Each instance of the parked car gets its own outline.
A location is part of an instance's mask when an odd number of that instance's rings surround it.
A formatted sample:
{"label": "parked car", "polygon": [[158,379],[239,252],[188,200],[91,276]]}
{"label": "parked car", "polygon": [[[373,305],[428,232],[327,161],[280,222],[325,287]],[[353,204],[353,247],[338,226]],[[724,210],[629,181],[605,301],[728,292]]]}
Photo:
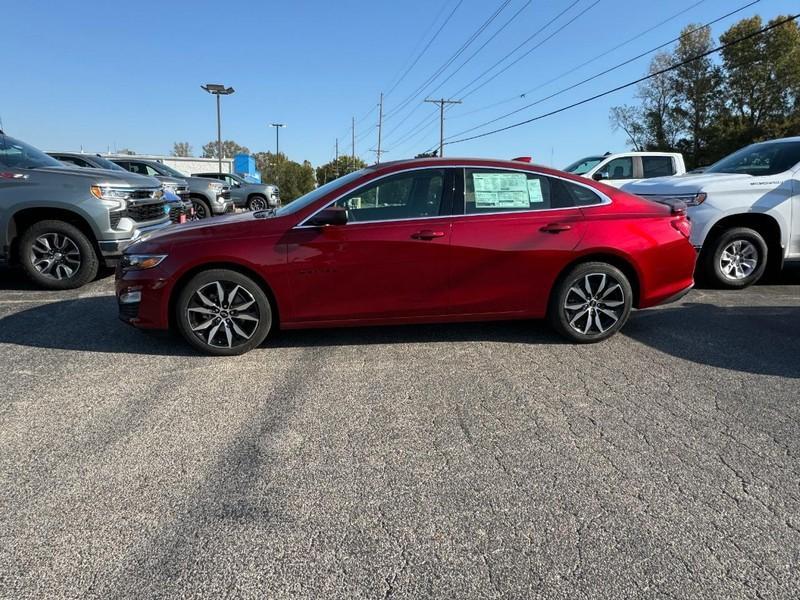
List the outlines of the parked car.
{"label": "parked car", "polygon": [[633,307],[643,308],[677,299],[692,287],[695,253],[688,240],[690,225],[681,209],[643,200],[606,185],[528,163],[495,160],[434,158],[382,163],[339,178],[278,209],[240,214],[208,222],[192,223],[163,234],[156,233],[129,248],[117,272],[116,289],[121,319],[139,328],[166,329],[172,322],[192,346],[217,356],[239,354],[259,345],[273,327],[298,328],[443,321],[462,321],[548,317],[557,331],[573,342],[597,342],[621,329]]}
{"label": "parked car", "polygon": [[46,289],[67,289],[80,287],[93,279],[101,265],[112,267],[120,257],[124,248],[143,234],[170,225],[161,187],[155,180],[113,170],[69,168],[36,148],[0,132],[0,262],[20,264],[31,280]]}
{"label": "parked car", "polygon": [[[185,180],[171,177],[156,177],[164,191],[164,200],[169,204],[169,215],[172,223],[181,223],[195,219],[194,205],[189,197],[189,188]],[[48,152],[47,154],[66,165],[81,168],[92,168],[113,170],[128,173],[123,168],[99,154],[91,154],[64,152]]]}
{"label": "parked car", "polygon": [[698,266],[702,274],[711,282],[719,286],[736,289],[752,285],[760,279],[770,264],[777,271],[788,261],[800,261],[800,137],[792,137],[750,145],[724,158],[705,170],[702,174],[652,180],[625,186],[625,190],[643,197],[668,203],[682,202],[689,206],[688,213],[693,225],[691,241],[700,252]]}
{"label": "parked car", "polygon": [[275,185],[249,182],[237,174],[225,173],[195,173],[194,177],[217,179],[227,184],[231,190],[231,197],[236,207],[245,207],[253,211],[276,207],[280,205],[279,188]]}
{"label": "parked car", "polygon": [[183,179],[189,187],[189,197],[194,205],[195,213],[198,219],[203,219],[215,215],[224,214],[233,210],[229,186],[217,181],[211,181],[207,179],[184,175],[178,171],[158,161],[138,158],[134,156],[111,157],[111,160],[126,170],[139,174]]}
{"label": "parked car", "polygon": [[603,182],[614,187],[620,187],[628,183],[643,179],[684,174],[686,170],[682,154],[678,153],[656,152],[626,152],[622,153],[609,153],[586,157],[575,162],[565,168],[566,172]]}

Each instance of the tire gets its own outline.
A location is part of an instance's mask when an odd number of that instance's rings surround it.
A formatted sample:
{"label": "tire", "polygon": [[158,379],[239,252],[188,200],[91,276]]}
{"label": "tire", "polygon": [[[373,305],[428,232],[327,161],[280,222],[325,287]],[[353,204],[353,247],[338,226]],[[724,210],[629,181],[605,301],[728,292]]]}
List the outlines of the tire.
{"label": "tire", "polygon": [[196,197],[192,197],[191,200],[194,206],[195,212],[195,219],[198,220],[209,218],[214,215],[211,211],[210,206],[207,201]]}
{"label": "tire", "polygon": [[588,262],[577,265],[564,276],[560,278],[553,291],[548,312],[548,318],[553,328],[562,336],[571,341],[579,343],[592,343],[602,341],[619,331],[627,322],[632,308],[633,294],[629,280],[622,271],[610,264],[601,262]]}
{"label": "tire", "polygon": [[[217,356],[231,356],[243,354],[260,345],[272,329],[272,308],[266,295],[260,286],[250,278],[238,272],[226,269],[213,269],[196,274],[180,291],[175,306],[175,321],[182,336],[194,347],[202,352]],[[218,285],[222,287],[221,303]]]}
{"label": "tire", "polygon": [[267,200],[265,196],[259,195],[253,195],[248,198],[247,204],[247,208],[251,211],[259,211],[268,209],[269,205]]}
{"label": "tire", "polygon": [[729,289],[741,289],[754,284],[762,277],[767,267],[768,255],[768,247],[763,237],[756,231],[750,228],[738,227],[724,231],[712,241],[708,248],[704,248],[703,255],[703,274],[710,284]]}
{"label": "tire", "polygon": [[27,276],[40,287],[52,290],[62,290],[79,288],[92,281],[98,273],[99,261],[96,250],[88,237],[75,226],[63,221],[53,220],[36,222],[21,235],[19,250],[19,261]]}

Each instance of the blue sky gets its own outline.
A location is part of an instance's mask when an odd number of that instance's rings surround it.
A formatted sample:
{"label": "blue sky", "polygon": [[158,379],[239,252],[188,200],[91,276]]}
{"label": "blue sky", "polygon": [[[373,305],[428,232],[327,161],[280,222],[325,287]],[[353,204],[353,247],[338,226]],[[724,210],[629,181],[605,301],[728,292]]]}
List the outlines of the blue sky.
{"label": "blue sky", "polygon": [[[281,150],[295,160],[307,159],[316,165],[332,159],[337,135],[342,153],[350,153],[350,119],[358,119],[356,153],[369,162],[374,161],[376,106],[380,91],[388,92],[451,11],[452,17],[407,76],[385,97],[385,160],[409,157],[438,143],[437,107],[422,103],[425,94],[450,98],[576,0],[512,0],[464,53],[414,98],[413,92],[438,70],[503,2],[499,0],[316,1],[223,3],[218,1],[57,2],[31,1],[3,3],[4,92],[0,101],[0,113],[6,132],[45,149],[101,151],[128,148],[140,153],[169,153],[174,141],[189,141],[197,155],[202,145],[217,136],[213,99],[198,87],[206,81],[234,86],[236,93],[223,99],[223,136],[255,150],[274,150],[275,136],[268,123],[278,121],[288,124],[281,132]],[[671,39],[689,22],[704,23],[746,4],[749,0],[583,0],[480,80],[476,86],[535,45],[542,45],[447,112],[446,136],[457,133],[561,89]],[[561,167],[584,154],[625,149],[625,137],[610,130],[609,107],[633,101],[633,88],[502,134],[447,147],[447,155],[509,157],[532,154],[537,162]],[[496,124],[503,125],[552,110],[641,76],[647,68],[647,57]],[[765,0],[712,27],[715,37],[738,19],[758,13],[766,19],[798,9],[796,0]],[[561,78],[568,71],[685,9],[689,11],[598,60]],[[508,21],[508,25],[442,86],[441,82]],[[418,122],[431,119],[418,135],[409,136]],[[578,17],[549,40],[544,39],[573,17]],[[527,100],[512,99],[529,90]]]}

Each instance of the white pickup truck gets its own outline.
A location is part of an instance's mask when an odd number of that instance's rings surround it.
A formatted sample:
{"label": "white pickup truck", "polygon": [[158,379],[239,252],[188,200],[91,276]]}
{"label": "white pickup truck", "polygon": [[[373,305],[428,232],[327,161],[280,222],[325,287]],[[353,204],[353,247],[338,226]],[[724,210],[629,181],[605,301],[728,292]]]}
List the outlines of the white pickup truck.
{"label": "white pickup truck", "polygon": [[564,171],[599,181],[618,188],[626,184],[643,179],[685,174],[686,170],[683,156],[679,153],[655,152],[625,152],[621,153],[609,153],[582,158],[565,168]]}
{"label": "white pickup truck", "polygon": [[686,204],[692,224],[691,242],[700,252],[698,264],[699,274],[714,284],[729,288],[743,288],[757,282],[768,268],[778,271],[786,261],[800,261],[800,137],[792,137],[750,145],[722,159],[700,174],[661,178],[627,184],[622,190],[650,199],[667,203],[682,202]]}

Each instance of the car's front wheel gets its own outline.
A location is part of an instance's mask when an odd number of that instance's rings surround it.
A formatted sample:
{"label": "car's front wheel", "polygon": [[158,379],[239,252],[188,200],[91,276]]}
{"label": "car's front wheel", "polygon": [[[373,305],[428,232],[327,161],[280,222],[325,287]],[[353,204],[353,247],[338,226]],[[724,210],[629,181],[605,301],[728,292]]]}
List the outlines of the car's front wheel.
{"label": "car's front wheel", "polygon": [[50,220],[35,223],[24,232],[20,240],[19,255],[21,265],[30,279],[44,289],[61,290],[78,288],[92,281],[98,272],[99,261],[92,243],[82,231],[73,225],[62,221]]}
{"label": "car's front wheel", "polygon": [[212,213],[209,204],[205,201],[201,199],[197,198],[192,198],[192,202],[194,207],[195,220],[198,220],[208,218],[212,216]]}
{"label": "car's front wheel", "polygon": [[613,265],[601,262],[589,262],[578,265],[561,278],[552,295],[549,310],[549,320],[556,331],[569,340],[580,343],[589,343],[601,341],[611,336],[623,327],[631,312],[633,297],[631,285],[625,274]]}
{"label": "car's front wheel", "polygon": [[268,298],[260,286],[250,278],[238,272],[225,269],[213,269],[196,274],[180,292],[175,306],[178,328],[185,339],[195,348],[212,355],[229,356],[242,354],[258,346],[267,336],[272,326],[272,309]]}
{"label": "car's front wheel", "polygon": [[755,230],[743,227],[737,227],[725,231],[713,240],[707,249],[704,248],[703,257],[704,274],[714,284],[720,287],[732,289],[740,289],[756,283],[764,274],[767,264],[767,245],[763,237]]}

